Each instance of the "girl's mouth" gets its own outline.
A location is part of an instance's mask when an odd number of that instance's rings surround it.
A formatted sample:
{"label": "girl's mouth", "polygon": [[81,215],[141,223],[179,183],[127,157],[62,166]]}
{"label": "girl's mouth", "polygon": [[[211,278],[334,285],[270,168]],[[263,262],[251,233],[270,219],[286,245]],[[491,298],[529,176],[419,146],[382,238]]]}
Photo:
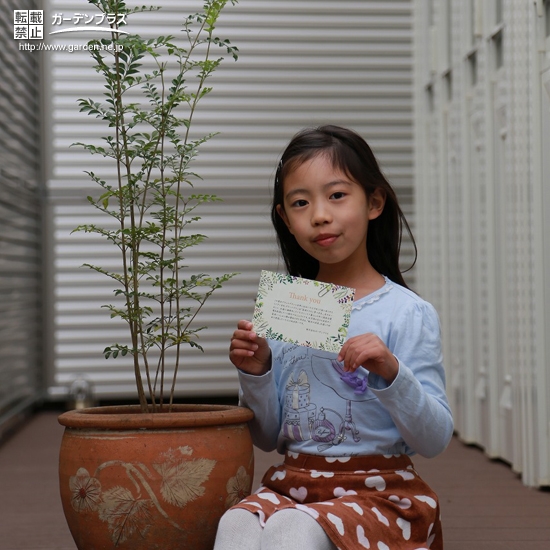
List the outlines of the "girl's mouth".
{"label": "girl's mouth", "polygon": [[329,234],[322,234],[318,236],[314,239],[315,243],[322,247],[327,247],[331,245],[335,242],[338,237],[337,235]]}

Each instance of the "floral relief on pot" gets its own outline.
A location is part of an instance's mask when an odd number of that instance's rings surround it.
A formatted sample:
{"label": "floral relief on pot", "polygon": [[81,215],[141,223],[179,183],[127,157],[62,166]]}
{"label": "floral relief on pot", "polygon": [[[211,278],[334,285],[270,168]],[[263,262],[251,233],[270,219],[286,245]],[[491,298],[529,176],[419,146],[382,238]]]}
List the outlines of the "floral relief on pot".
{"label": "floral relief on pot", "polygon": [[[82,466],[69,480],[72,508],[79,513],[97,513],[100,520],[106,523],[110,537],[115,547],[137,536],[144,538],[154,522],[163,518],[178,530],[185,531],[185,526],[171,517],[168,505],[181,508],[205,494],[204,483],[208,480],[217,461],[204,458],[190,459],[194,449],[186,446],[169,450],[159,455],[158,460],[153,463],[151,468],[142,463],[131,463],[118,460],[111,460],[100,464],[92,475]],[[251,477],[242,465],[233,477],[227,482],[227,494],[225,504],[228,509],[250,493]],[[104,487],[100,481],[103,470],[117,468],[123,472],[129,486],[119,485]]]}
{"label": "floral relief on pot", "polygon": [[[101,520],[107,523],[111,539],[115,545],[124,542],[137,533],[144,537],[158,514],[178,529],[185,529],[172,519],[163,506],[164,502],[180,508],[203,495],[205,490],[203,484],[208,478],[217,461],[204,458],[192,460],[183,460],[178,457],[191,455],[194,451],[187,446],[178,449],[170,449],[159,456],[159,460],[152,465],[155,472],[142,463],[132,464],[117,460],[111,460],[100,465],[92,476],[85,468],[79,468],[75,475],[70,478],[69,483],[72,496],[71,503],[76,512],[97,512]],[[107,468],[120,468],[125,471],[127,477],[135,491],[121,485],[103,488],[100,479],[102,470]],[[241,484],[250,486],[250,476],[242,475],[244,468],[239,468]],[[151,482],[160,478],[160,490],[158,495]],[[236,485],[239,472],[230,482]]]}

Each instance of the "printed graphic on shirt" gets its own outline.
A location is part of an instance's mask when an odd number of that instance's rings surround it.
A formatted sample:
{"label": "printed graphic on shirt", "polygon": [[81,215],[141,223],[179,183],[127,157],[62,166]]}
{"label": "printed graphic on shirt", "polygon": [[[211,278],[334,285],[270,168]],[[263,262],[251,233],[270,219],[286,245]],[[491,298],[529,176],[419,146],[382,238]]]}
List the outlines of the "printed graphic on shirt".
{"label": "printed graphic on shirt", "polygon": [[317,448],[319,452],[325,451],[345,441],[359,443],[361,439],[360,432],[354,421],[353,414],[354,404],[375,399],[374,394],[367,388],[367,373],[348,373],[343,370],[343,364],[329,357],[309,353],[302,350],[302,354],[293,358],[290,362],[293,366],[286,383],[284,399],[283,423],[282,430],[285,438],[300,442],[313,440],[318,443]]}

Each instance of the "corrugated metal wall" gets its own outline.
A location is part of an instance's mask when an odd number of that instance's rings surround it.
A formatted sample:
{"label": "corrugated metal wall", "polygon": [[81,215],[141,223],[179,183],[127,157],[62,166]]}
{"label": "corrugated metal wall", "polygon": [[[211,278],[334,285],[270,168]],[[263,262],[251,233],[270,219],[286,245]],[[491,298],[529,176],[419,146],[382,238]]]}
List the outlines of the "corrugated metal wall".
{"label": "corrugated metal wall", "polygon": [[2,16],[0,20],[0,432],[4,421],[41,396],[42,341],[41,336],[41,224],[40,135],[40,113],[37,83],[40,79],[38,54],[19,50],[19,42],[13,39],[13,9],[34,9],[34,3],[23,0],[19,2],[7,0],[1,3]]}
{"label": "corrugated metal wall", "polygon": [[418,264],[418,279],[422,290],[442,313],[450,395],[457,431],[464,441],[482,446],[490,457],[507,460],[528,485],[550,485],[550,351],[547,341],[550,325],[550,293],[549,158],[550,5],[548,1],[498,0],[415,0],[415,138],[418,235],[420,249],[430,249],[427,259]]}
{"label": "corrugated metal wall", "polygon": [[[196,120],[196,132],[222,132],[206,146],[195,168],[205,178],[200,191],[221,195],[225,202],[203,208],[202,231],[210,238],[191,257],[206,272],[238,271],[242,273],[210,300],[201,319],[210,327],[201,338],[206,354],[184,352],[190,362],[182,371],[180,395],[235,394],[237,386],[235,373],[227,358],[229,338],[238,319],[251,317],[260,269],[281,269],[269,221],[270,192],[276,161],[290,137],[305,126],[334,123],[353,127],[369,140],[401,197],[405,211],[412,215],[411,8],[410,1],[351,1],[241,0],[237,6],[227,8],[218,27],[218,36],[229,39],[241,50],[238,63],[228,59],[211,81],[214,91],[204,102]],[[109,283],[92,272],[79,267],[85,261],[103,261],[116,266],[115,252],[92,237],[69,233],[78,224],[95,219],[84,198],[92,189],[82,170],[101,168],[96,159],[69,145],[101,136],[103,130],[88,117],[77,112],[76,98],[101,92],[101,86],[87,56],[80,52],[50,52],[46,60],[48,99],[48,218],[52,229],[51,257],[53,304],[51,312],[52,367],[49,391],[53,398],[63,397],[74,378],[85,377],[91,381],[98,397],[134,397],[132,371],[126,359],[103,360],[102,349],[124,333],[124,327],[112,321],[100,305],[110,301]],[[179,33],[174,24],[200,2],[165,0],[161,12],[140,16],[141,23],[128,29],[146,35]],[[85,12],[80,3],[52,0],[46,2],[48,14]],[[72,33],[56,43],[85,42]]]}

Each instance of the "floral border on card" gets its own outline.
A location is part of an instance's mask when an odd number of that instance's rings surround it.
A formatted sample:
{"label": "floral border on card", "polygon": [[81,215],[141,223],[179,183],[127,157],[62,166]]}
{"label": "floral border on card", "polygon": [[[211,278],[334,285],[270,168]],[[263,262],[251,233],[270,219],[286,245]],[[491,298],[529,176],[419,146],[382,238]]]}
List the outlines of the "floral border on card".
{"label": "floral border on card", "polygon": [[[349,326],[354,296],[353,289],[346,287],[269,271],[262,271],[259,284],[255,308],[252,320],[255,331],[266,338],[314,348],[325,351],[338,352],[344,344]],[[343,322],[336,335],[330,336],[323,341],[300,341],[276,332],[270,326],[269,321],[264,318],[264,298],[279,284],[285,285],[295,284],[298,281],[301,285],[318,287],[321,291],[325,287],[326,293],[332,293],[337,302],[342,306],[343,316]]]}

